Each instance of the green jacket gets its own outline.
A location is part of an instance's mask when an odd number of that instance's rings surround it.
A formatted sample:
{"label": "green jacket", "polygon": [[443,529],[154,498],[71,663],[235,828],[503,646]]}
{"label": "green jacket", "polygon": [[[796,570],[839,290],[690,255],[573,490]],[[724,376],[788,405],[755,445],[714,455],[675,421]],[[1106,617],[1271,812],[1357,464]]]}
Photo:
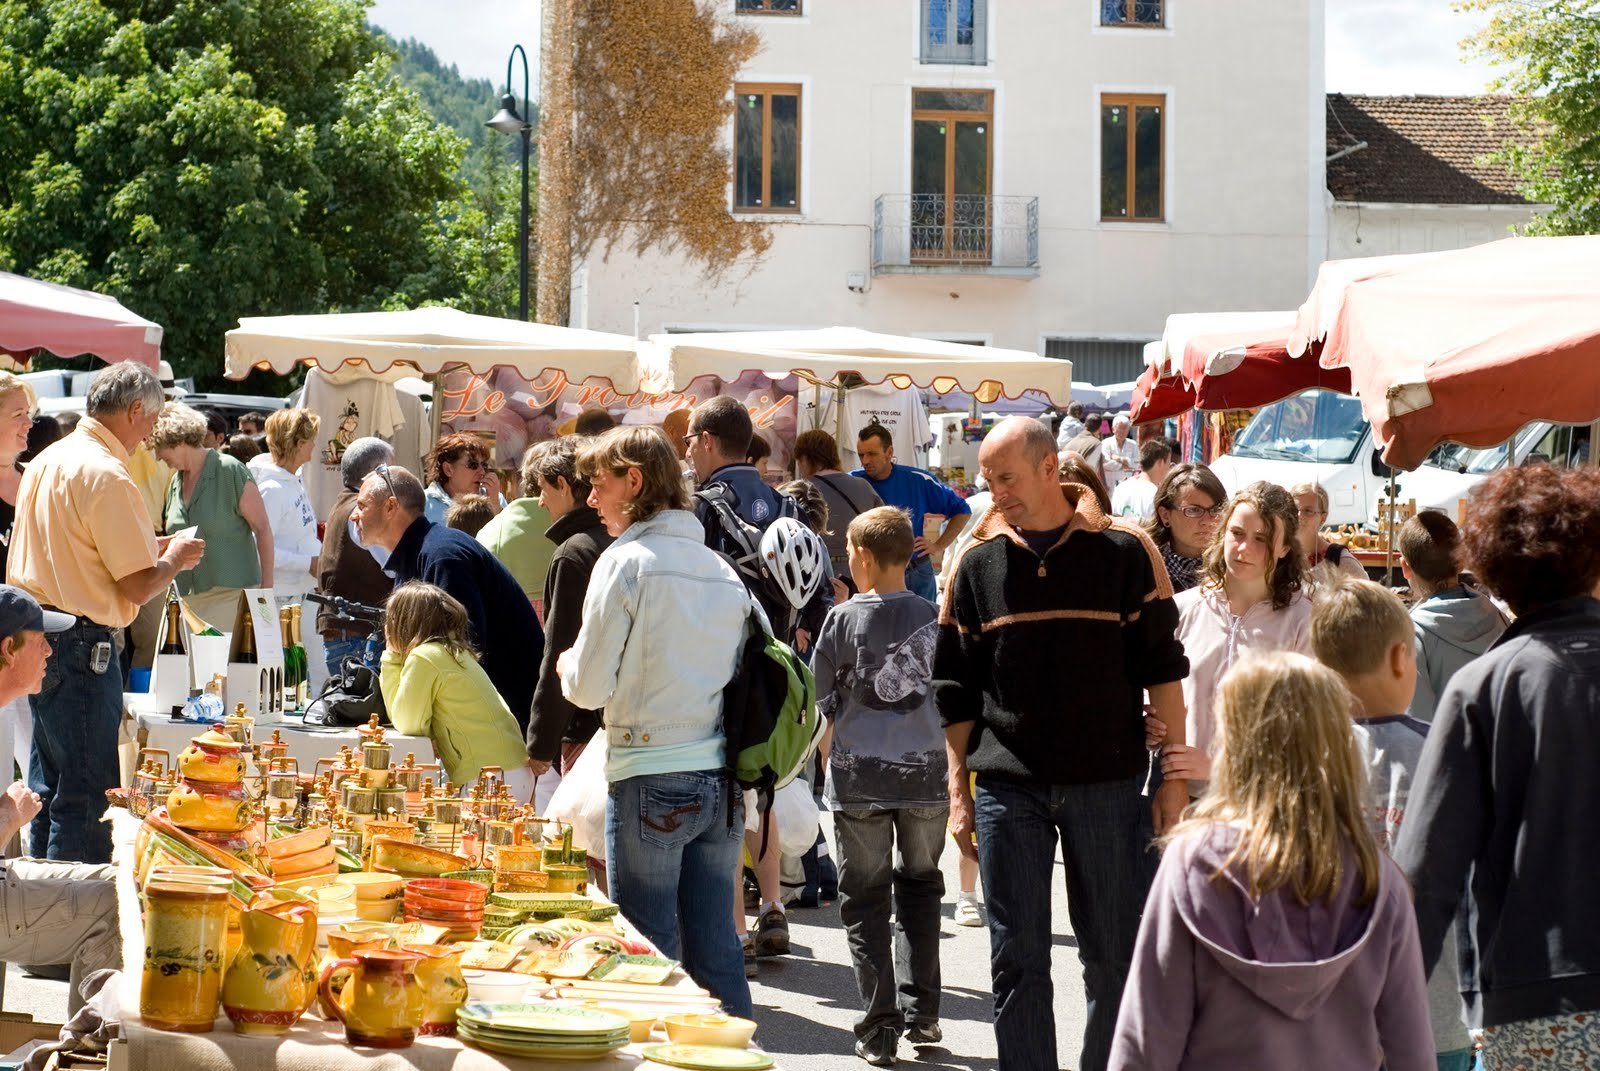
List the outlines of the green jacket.
{"label": "green jacket", "polygon": [[479,663],[469,656],[452,654],[442,643],[430,642],[418,646],[403,660],[392,650],[384,651],[381,667],[381,691],[394,728],[407,735],[428,736],[449,780],[461,785],[476,778],[484,766],[498,766],[508,770],[523,767],[528,761],[518,724]]}
{"label": "green jacket", "polygon": [[545,535],[552,522],[550,515],[534,498],[522,497],[512,501],[479,531],[477,538],[513,576],[529,599],[543,600],[546,578],[557,546]]}

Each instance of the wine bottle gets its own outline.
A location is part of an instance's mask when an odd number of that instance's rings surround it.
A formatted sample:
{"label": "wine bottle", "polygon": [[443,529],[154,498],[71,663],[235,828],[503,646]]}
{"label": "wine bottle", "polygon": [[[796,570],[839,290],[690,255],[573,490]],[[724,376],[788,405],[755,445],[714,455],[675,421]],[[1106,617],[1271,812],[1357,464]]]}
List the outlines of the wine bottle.
{"label": "wine bottle", "polygon": [[293,710],[296,706],[298,695],[296,679],[296,668],[292,643],[292,620],[289,608],[285,607],[279,610],[281,643],[283,655],[283,669],[281,681],[282,704],[284,710]]}
{"label": "wine bottle", "polygon": [[253,624],[247,616],[242,628],[238,632],[238,652],[233,661],[240,663],[255,664],[259,662],[255,641]]}
{"label": "wine bottle", "polygon": [[174,593],[169,595],[166,611],[167,622],[164,642],[158,653],[165,655],[185,655],[185,649],[182,642],[181,631],[182,627],[179,601]]}
{"label": "wine bottle", "polygon": [[309,657],[303,642],[302,625],[302,606],[298,604],[291,607],[291,637],[298,667],[297,684],[298,699],[297,706],[302,709],[308,706],[310,701],[309,690]]}

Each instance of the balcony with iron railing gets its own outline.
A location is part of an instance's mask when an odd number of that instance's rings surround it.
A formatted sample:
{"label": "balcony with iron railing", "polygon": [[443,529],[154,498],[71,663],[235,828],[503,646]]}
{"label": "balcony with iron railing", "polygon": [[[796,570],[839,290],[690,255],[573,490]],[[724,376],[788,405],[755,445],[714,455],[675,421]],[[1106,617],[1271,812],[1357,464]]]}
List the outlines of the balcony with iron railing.
{"label": "balcony with iron railing", "polygon": [[1031,278],[1039,275],[1039,222],[1037,197],[1016,195],[945,194],[884,194],[875,200],[873,223],[873,270],[875,274],[975,274]]}

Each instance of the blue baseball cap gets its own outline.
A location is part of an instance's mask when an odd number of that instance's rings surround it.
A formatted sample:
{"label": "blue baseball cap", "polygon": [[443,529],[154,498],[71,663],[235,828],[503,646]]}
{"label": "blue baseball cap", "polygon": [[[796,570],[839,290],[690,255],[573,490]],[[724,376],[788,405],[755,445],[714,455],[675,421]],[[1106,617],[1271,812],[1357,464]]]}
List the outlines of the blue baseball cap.
{"label": "blue baseball cap", "polygon": [[77,619],[70,615],[42,609],[38,602],[24,590],[8,585],[0,585],[0,638],[12,636],[21,631],[39,631],[47,633],[60,633],[77,625]]}

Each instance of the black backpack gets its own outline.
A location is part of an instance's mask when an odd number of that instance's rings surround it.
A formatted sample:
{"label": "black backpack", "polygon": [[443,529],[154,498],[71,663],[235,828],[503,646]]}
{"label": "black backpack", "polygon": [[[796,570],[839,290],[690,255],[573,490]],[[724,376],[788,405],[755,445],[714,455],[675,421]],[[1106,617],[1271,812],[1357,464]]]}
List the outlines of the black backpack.
{"label": "black backpack", "polygon": [[[798,620],[798,610],[789,603],[771,572],[762,561],[759,548],[763,529],[747,521],[737,512],[738,496],[727,484],[716,483],[696,491],[693,496],[706,507],[702,517],[706,532],[706,545],[729,561],[766,614],[776,638],[792,644]],[[782,517],[799,518],[798,506],[790,496],[778,493],[779,510],[772,520]]]}
{"label": "black backpack", "polygon": [[317,699],[308,706],[302,722],[307,725],[336,726],[357,726],[367,724],[372,713],[379,715],[381,725],[391,725],[382,694],[377,672],[365,666],[356,657],[346,657],[339,673],[330,676]]}

